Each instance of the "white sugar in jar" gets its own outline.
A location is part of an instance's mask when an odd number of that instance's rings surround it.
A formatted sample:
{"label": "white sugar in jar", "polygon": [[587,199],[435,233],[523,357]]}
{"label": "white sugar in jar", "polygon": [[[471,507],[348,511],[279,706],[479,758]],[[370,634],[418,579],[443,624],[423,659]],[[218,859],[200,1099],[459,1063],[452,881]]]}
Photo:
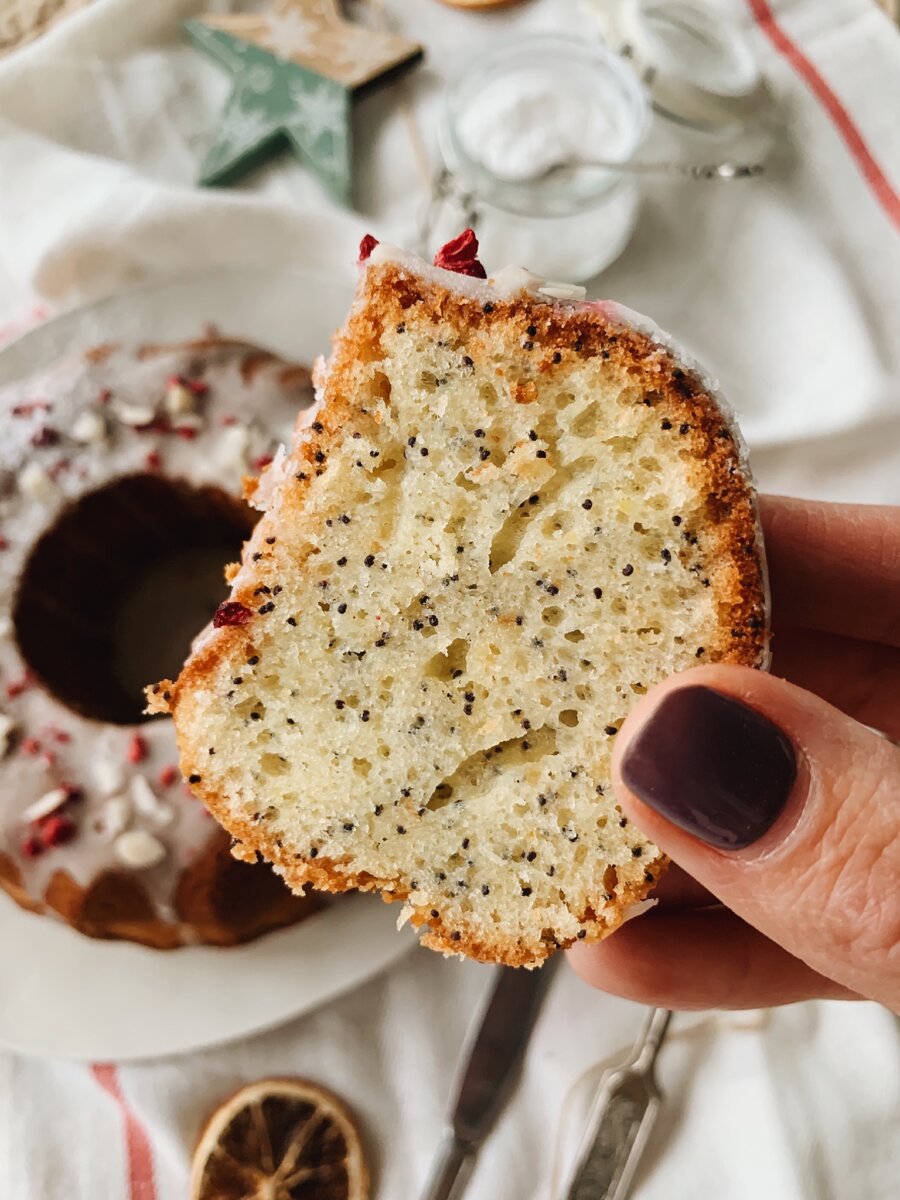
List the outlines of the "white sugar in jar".
{"label": "white sugar in jar", "polygon": [[482,244],[482,256],[489,271],[508,263],[521,264],[544,276],[579,281],[593,277],[621,253],[635,225],[639,195],[634,177],[613,168],[589,166],[591,158],[626,163],[641,145],[649,123],[648,95],[627,64],[602,45],[556,36],[530,36],[494,50],[472,62],[449,89],[442,131],[442,153],[457,196],[464,196]]}

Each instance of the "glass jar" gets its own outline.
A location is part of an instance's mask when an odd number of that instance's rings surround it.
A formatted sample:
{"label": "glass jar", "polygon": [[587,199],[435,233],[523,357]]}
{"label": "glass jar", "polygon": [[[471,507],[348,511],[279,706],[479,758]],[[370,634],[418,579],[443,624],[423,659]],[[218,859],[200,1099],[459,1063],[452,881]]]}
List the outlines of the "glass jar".
{"label": "glass jar", "polygon": [[711,5],[708,0],[593,0],[593,8],[606,44],[629,60],[650,93],[655,112],[682,130],[733,142],[744,133],[764,98],[760,72],[750,46],[731,12]]}
{"label": "glass jar", "polygon": [[457,211],[440,223],[439,237],[457,232],[460,219],[473,224],[482,243],[482,259],[490,272],[508,264],[522,265],[548,278],[579,282],[594,276],[622,253],[636,222],[639,194],[636,179],[614,168],[590,165],[591,159],[626,163],[640,146],[649,126],[648,94],[626,63],[600,43],[586,43],[565,36],[529,36],[495,49],[473,60],[448,89],[440,143],[445,164],[444,191]]}

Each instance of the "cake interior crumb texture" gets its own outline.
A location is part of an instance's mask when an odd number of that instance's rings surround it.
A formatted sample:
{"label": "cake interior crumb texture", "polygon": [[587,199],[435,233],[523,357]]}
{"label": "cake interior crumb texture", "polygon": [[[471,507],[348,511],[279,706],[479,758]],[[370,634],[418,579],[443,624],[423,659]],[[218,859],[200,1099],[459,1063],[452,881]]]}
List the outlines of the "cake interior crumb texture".
{"label": "cake interior crumb texture", "polygon": [[489,302],[390,262],[370,265],[323,380],[324,403],[314,424],[295,439],[237,575],[228,624],[205,635],[171,693],[185,774],[245,854],[264,853],[295,888],[372,889],[405,902],[427,945],[490,961],[533,966],[558,947],[604,936],[651,890],[665,864],[660,852],[620,813],[611,784],[610,760],[617,733],[635,700],[664,676],[698,663],[725,661],[760,665],[766,640],[763,574],[752,490],[730,427],[703,384],[649,337],[594,306],[548,304],[525,295]]}

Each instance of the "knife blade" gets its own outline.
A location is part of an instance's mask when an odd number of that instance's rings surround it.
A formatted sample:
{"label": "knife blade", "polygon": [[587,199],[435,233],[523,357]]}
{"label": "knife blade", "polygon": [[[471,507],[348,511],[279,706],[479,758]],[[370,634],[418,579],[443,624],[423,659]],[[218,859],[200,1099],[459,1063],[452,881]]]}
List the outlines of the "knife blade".
{"label": "knife blade", "polygon": [[471,1045],[458,1085],[449,1128],[423,1200],[458,1200],[467,1185],[479,1149],[515,1089],[526,1049],[554,967],[554,959],[541,968],[531,971],[518,968],[501,968],[479,1028]]}

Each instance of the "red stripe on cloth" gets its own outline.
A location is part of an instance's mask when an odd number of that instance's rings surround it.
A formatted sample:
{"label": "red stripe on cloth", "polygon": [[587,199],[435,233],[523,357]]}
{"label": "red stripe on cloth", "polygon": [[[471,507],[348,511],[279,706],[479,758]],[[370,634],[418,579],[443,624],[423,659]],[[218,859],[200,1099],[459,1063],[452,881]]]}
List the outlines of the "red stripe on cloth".
{"label": "red stripe on cloth", "polygon": [[117,1069],[113,1064],[94,1064],[91,1069],[95,1080],[116,1102],[124,1128],[128,1166],[129,1200],[157,1200],[152,1149],[145,1128],[131,1109],[122,1092]]}
{"label": "red stripe on cloth", "polygon": [[746,0],[756,21],[775,48],[789,63],[806,84],[827,113],[854,158],[869,186],[891,222],[900,230],[900,196],[882,170],[847,110],[812,62],[780,26],[767,0]]}

